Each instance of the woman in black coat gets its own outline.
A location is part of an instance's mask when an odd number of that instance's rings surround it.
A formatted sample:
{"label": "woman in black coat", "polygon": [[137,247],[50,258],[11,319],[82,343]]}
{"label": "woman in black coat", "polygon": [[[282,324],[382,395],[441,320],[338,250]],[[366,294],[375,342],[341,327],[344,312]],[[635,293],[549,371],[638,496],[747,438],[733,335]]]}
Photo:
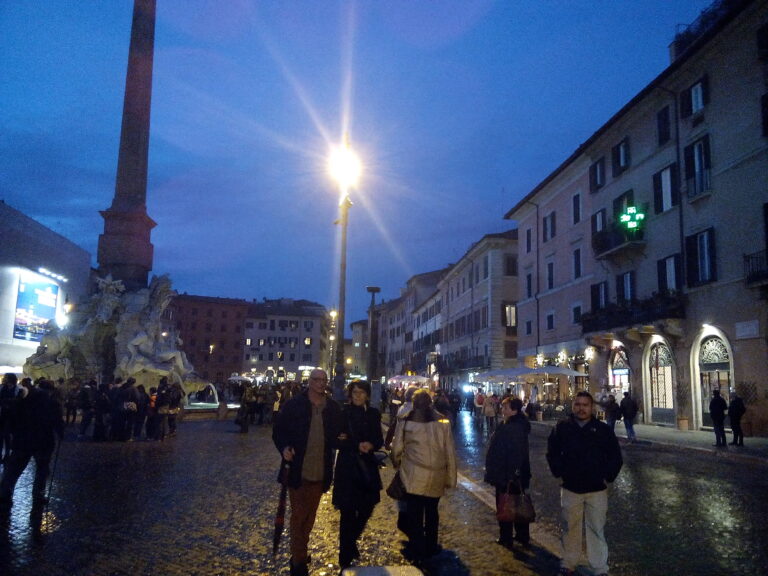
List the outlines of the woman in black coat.
{"label": "woman in black coat", "polygon": [[[486,456],[486,470],[484,480],[495,487],[497,496],[506,490],[510,481],[517,480],[524,491],[529,488],[531,474],[528,437],[531,429],[530,423],[522,411],[522,400],[509,397],[502,401],[501,406],[503,422],[492,436]],[[510,549],[515,539],[526,547],[530,540],[529,523],[499,522],[499,538],[496,542]],[[513,492],[519,493],[513,488]]]}
{"label": "woman in black coat", "polygon": [[345,404],[342,414],[344,431],[339,438],[339,447],[334,476],[333,504],[340,512],[339,563],[342,568],[348,567],[359,554],[357,543],[375,506],[379,502],[382,485],[377,461],[373,453],[382,447],[383,443],[380,412],[375,408],[369,406],[371,386],[367,381],[355,380],[348,387],[349,403]]}

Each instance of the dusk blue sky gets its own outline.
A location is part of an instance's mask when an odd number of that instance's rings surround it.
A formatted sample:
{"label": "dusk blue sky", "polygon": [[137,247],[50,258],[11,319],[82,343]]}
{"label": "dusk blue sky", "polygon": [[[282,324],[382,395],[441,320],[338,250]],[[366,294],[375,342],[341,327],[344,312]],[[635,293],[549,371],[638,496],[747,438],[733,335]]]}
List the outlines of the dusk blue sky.
{"label": "dusk blue sky", "polygon": [[[502,216],[668,65],[668,47],[679,24],[689,24],[711,3],[707,0],[582,0],[342,1],[158,0],[147,202],[148,214],[156,221],[154,274],[169,274],[178,292],[234,298],[306,298],[333,308],[338,300],[337,189],[325,170],[329,147],[340,140],[345,127],[365,169],[350,212],[346,323],[363,318],[370,298],[364,286],[381,285],[383,299],[394,299],[410,276],[455,263],[481,236],[514,226]],[[99,212],[110,206],[114,190],[133,2],[128,0],[6,0],[0,3],[0,199],[89,250],[95,262],[98,236],[104,228]]]}

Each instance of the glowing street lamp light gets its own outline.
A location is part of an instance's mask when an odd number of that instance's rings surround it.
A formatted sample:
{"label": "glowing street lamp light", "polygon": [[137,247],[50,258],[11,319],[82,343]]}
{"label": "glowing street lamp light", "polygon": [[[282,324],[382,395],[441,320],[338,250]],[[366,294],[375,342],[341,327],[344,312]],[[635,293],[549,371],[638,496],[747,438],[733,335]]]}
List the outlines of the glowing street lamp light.
{"label": "glowing street lamp light", "polygon": [[335,357],[334,395],[342,400],[345,381],[344,348],[346,273],[347,232],[349,208],[352,204],[349,194],[350,189],[356,186],[361,174],[361,164],[357,156],[349,147],[348,136],[346,135],[341,146],[333,150],[329,158],[329,171],[338,184],[340,191],[339,208],[340,214],[338,222],[341,226],[339,281],[339,293],[338,310],[336,322],[337,330]]}

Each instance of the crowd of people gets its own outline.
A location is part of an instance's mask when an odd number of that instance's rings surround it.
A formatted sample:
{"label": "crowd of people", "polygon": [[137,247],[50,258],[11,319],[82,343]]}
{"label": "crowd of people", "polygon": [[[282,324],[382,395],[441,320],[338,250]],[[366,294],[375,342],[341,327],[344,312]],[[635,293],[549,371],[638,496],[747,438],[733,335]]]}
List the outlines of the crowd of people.
{"label": "crowd of people", "polygon": [[[391,419],[386,438],[382,438],[381,413],[370,405],[371,388],[366,381],[353,381],[348,388],[347,403],[341,406],[328,395],[328,374],[319,369],[312,372],[306,390],[285,402],[275,419],[271,438],[282,457],[280,481],[287,483],[291,502],[289,567],[291,576],[308,575],[310,536],[322,494],[333,487],[332,503],[340,512],[339,561],[342,571],[360,558],[358,543],[383,489],[375,452],[385,447],[397,472],[387,493],[398,500],[397,528],[406,536],[402,556],[419,567],[441,552],[439,541],[439,499],[457,484],[456,455],[451,422],[455,419],[450,395],[411,386],[388,397]],[[576,393],[569,416],[556,424],[548,440],[546,458],[553,476],[562,479],[561,498],[562,544],[561,575],[573,575],[584,546],[594,575],[608,575],[608,550],[604,535],[608,485],[615,480],[623,464],[620,446],[611,426],[596,418],[596,405],[590,393],[583,391]],[[531,484],[531,470],[528,440],[531,426],[522,401],[509,393],[500,398],[472,398],[472,411],[490,435],[485,464],[485,481],[495,488],[498,503],[503,495],[525,496]],[[530,546],[529,517],[500,515],[498,544],[511,549],[515,543],[525,548]],[[583,541],[582,524],[588,527]]]}
{"label": "crowd of people", "polygon": [[[333,488],[332,504],[340,513],[338,541],[339,563],[343,571],[360,559],[359,543],[384,489],[379,469],[384,447],[389,450],[399,486],[397,527],[407,537],[401,553],[411,562],[421,566],[439,553],[439,500],[457,484],[457,465],[452,426],[458,413],[451,394],[411,386],[397,397],[387,436],[383,436],[381,412],[371,405],[371,387],[367,381],[355,380],[348,386],[346,404],[340,405],[329,395],[327,372],[313,369],[305,388],[296,382],[278,386],[244,383],[239,392],[243,409],[237,416],[247,432],[248,424],[272,424],[272,439],[281,456],[280,481],[286,484],[290,501],[290,575],[308,575],[310,536],[322,494]],[[132,378],[99,385],[92,381],[67,383],[67,388],[44,379],[34,383],[7,373],[0,387],[0,421],[3,474],[0,483],[0,506],[10,504],[16,483],[31,459],[36,461],[32,503],[46,504],[45,487],[57,438],[61,441],[66,426],[77,426],[78,437],[104,441],[161,440],[176,433],[176,421],[184,391],[164,377],[147,391]],[[561,498],[562,543],[561,574],[572,575],[584,549],[592,571],[597,575],[608,574],[608,550],[604,535],[607,506],[607,488],[622,468],[622,454],[612,427],[619,415],[632,416],[631,398],[614,407],[615,397],[604,406],[607,423],[596,418],[596,404],[589,392],[579,391],[573,400],[570,416],[559,421],[548,438],[546,458],[553,476],[562,479]],[[522,401],[508,393],[500,397],[479,393],[472,397],[474,419],[489,432],[484,480],[494,488],[499,503],[505,495],[524,496],[531,486],[531,468],[528,442],[531,426]],[[508,548],[530,545],[529,520],[499,515],[499,544]],[[713,398],[713,409],[728,410]]]}

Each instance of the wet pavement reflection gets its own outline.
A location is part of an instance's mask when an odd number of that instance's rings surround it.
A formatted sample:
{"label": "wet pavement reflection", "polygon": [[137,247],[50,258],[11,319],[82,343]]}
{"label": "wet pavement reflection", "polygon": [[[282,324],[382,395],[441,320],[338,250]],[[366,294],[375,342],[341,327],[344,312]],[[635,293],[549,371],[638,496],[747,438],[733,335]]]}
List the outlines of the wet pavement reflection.
{"label": "wet pavement reflection", "polygon": [[[33,466],[21,477],[11,510],[0,516],[0,575],[31,575],[261,575],[286,573],[288,558],[287,529],[277,557],[271,555],[273,519],[278,491],[276,480],[279,459],[266,426],[252,428],[250,434],[238,434],[232,422],[182,422],[177,437],[165,442],[101,443],[66,441],[63,446],[49,506],[33,509],[29,494]],[[610,492],[607,532],[612,573],[630,576],[765,574],[768,506],[768,464],[720,458],[712,454],[641,443],[623,446],[625,466]],[[531,438],[532,491],[539,518],[532,528],[534,549],[510,552],[494,544],[497,533],[491,489],[482,482],[487,433],[476,427],[468,413],[463,412],[455,430],[463,486],[441,499],[440,541],[445,550],[429,567],[429,574],[445,576],[547,575],[557,573],[559,486],[548,470],[544,457],[549,426],[534,422]],[[402,536],[395,527],[396,504],[383,494],[360,546],[362,565],[405,565],[400,552]],[[311,542],[312,576],[338,574],[337,555],[338,514],[325,494]],[[393,474],[390,467],[383,470],[385,484]]]}

